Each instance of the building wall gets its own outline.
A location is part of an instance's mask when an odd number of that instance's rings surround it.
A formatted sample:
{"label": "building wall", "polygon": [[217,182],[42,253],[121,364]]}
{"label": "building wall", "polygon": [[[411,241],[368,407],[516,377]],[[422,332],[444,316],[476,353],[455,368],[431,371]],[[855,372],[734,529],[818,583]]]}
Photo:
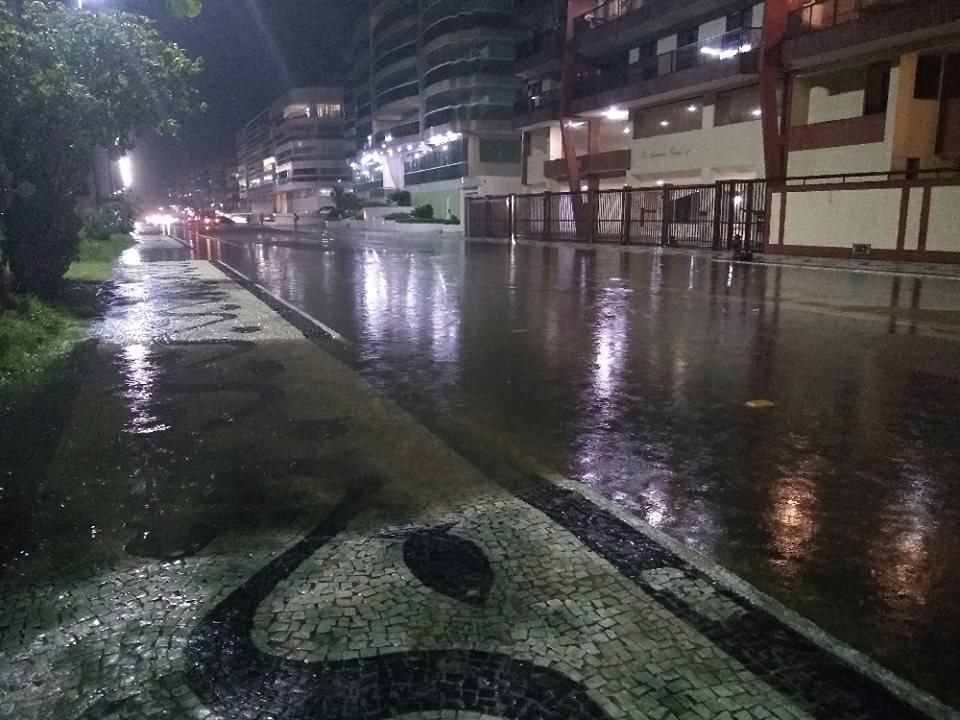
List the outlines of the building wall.
{"label": "building wall", "polygon": [[895,127],[892,145],[892,157],[894,168],[905,169],[908,158],[918,158],[922,168],[936,167],[945,164],[941,159],[936,157],[936,141],[941,103],[937,100],[919,99],[914,97],[917,61],[918,57],[915,52],[901,56],[897,83],[890,91],[896,99]]}
{"label": "building wall", "polygon": [[[788,194],[784,244],[850,248],[855,243],[863,243],[888,249],[895,249],[900,205],[900,189],[893,188],[858,191],[796,192]],[[870,223],[864,222],[864,218],[870,218]]]}
{"label": "building wall", "polygon": [[[886,172],[892,169],[894,142],[898,120],[900,69],[894,66],[890,74],[884,137],[882,142],[857,144],[811,150],[794,151],[789,154],[788,175],[794,176],[853,173]],[[820,122],[863,116],[863,91],[853,91],[832,97],[822,93],[810,92],[807,118],[823,118]],[[794,113],[794,123],[799,118]],[[839,118],[835,115],[846,113]]]}
{"label": "building wall", "polygon": [[885,142],[812,150],[790,152],[789,167],[789,176],[798,176],[851,173],[858,172],[882,172],[890,170],[890,145]]}
{"label": "building wall", "polygon": [[960,187],[953,186],[940,188],[931,193],[927,234],[926,241],[926,249],[932,251],[939,251],[960,252]]}
{"label": "building wall", "polygon": [[631,149],[631,176],[638,185],[652,185],[658,180],[668,181],[712,182],[718,179],[753,178],[763,175],[763,149],[760,121],[752,121],[717,127],[713,126],[713,104],[705,107],[703,129],[648,138],[634,139]]}
{"label": "building wall", "polygon": [[[771,202],[769,248],[773,252],[807,253],[851,256],[853,244],[869,244],[874,255],[883,258],[907,260],[912,258],[943,261],[960,262],[960,185],[947,183],[903,187],[880,183],[873,187],[837,187],[797,189],[773,193]],[[783,217],[781,245],[781,217]]]}
{"label": "building wall", "polygon": [[428,185],[436,187],[439,183],[430,183],[410,189],[411,195],[411,202],[414,207],[430,204],[434,210],[434,218],[449,218],[452,213],[462,219],[461,198],[461,192],[459,187],[442,187],[438,189],[424,189]]}
{"label": "building wall", "polygon": [[521,185],[518,178],[508,177],[481,176],[464,178],[455,182],[445,181],[424,184],[410,187],[412,205],[417,206],[429,203],[434,207],[434,216],[439,218],[448,217],[447,208],[462,221],[464,216],[464,198],[468,195],[481,195],[488,196],[518,194],[530,191]]}

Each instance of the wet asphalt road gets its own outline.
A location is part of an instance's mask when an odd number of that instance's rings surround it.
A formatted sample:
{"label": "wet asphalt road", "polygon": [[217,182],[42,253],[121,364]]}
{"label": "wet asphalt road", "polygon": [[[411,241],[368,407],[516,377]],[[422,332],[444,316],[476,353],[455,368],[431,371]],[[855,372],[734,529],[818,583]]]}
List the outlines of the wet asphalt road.
{"label": "wet asphalt road", "polygon": [[[217,257],[347,338],[339,353],[370,383],[446,434],[493,453],[517,452],[595,488],[658,527],[711,557],[842,639],[955,706],[960,706],[960,652],[960,420],[960,281],[774,267],[733,266],[707,255],[667,254],[371,235],[307,241],[309,248],[253,243],[250,231],[228,230],[219,235],[226,243],[197,240],[198,255]],[[772,408],[746,407],[751,400],[770,400]]]}

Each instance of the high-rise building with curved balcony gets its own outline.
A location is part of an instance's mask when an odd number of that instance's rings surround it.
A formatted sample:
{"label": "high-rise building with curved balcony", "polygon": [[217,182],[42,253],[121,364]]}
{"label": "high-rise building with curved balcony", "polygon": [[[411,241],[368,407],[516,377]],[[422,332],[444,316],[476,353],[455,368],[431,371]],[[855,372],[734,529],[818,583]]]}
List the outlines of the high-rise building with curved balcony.
{"label": "high-rise building with curved balcony", "polygon": [[354,163],[355,189],[376,198],[397,189],[409,190],[414,204],[431,203],[438,217],[460,215],[463,195],[512,192],[519,189],[521,142],[512,122],[514,100],[520,85],[514,66],[517,32],[513,19],[513,0],[372,0],[360,19],[350,47],[347,107],[348,124],[353,124],[357,153]]}
{"label": "high-rise building with curved balcony", "polygon": [[239,199],[245,208],[256,213],[309,213],[333,204],[333,189],[349,182],[347,160],[351,147],[344,134],[343,91],[338,87],[307,87],[290,89],[249,122],[237,135]]}

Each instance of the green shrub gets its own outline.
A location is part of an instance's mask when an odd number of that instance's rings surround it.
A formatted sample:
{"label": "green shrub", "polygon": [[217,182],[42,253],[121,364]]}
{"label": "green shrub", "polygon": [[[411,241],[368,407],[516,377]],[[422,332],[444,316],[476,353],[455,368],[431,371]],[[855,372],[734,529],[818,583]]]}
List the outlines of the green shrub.
{"label": "green shrub", "polygon": [[76,253],[81,222],[74,210],[74,201],[69,195],[56,195],[39,191],[30,197],[21,200],[8,209],[4,216],[5,222],[4,250],[14,278],[14,288],[26,294],[50,294],[56,290]]}
{"label": "green shrub", "polygon": [[411,206],[411,195],[409,191],[405,190],[398,190],[393,192],[388,195],[387,200],[388,204],[394,206]]}
{"label": "green shrub", "polygon": [[96,208],[89,208],[81,212],[82,224],[82,230],[87,237],[99,240],[108,240],[112,234],[129,233],[133,228],[133,222],[134,208],[127,202],[114,200],[106,202]]}
{"label": "green shrub", "polygon": [[423,220],[428,219],[432,219],[434,216],[434,210],[431,204],[426,204],[415,207],[414,210],[409,214],[414,218]]}

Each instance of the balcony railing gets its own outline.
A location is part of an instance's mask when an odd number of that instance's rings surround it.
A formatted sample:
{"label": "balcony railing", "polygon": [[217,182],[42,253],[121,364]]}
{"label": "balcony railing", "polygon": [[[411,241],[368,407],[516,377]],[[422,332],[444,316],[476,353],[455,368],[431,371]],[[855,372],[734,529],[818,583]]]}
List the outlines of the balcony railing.
{"label": "balcony railing", "polygon": [[689,44],[626,67],[618,66],[596,69],[581,75],[573,94],[579,98],[622,87],[634,80],[648,80],[709,63],[737,58],[759,48],[761,33],[761,28],[741,28]]}
{"label": "balcony railing", "polygon": [[617,19],[648,4],[650,0],[606,0],[575,19],[575,32],[578,36],[583,32],[587,30]]}
{"label": "balcony railing", "polygon": [[865,116],[794,126],[790,129],[790,151],[823,149],[883,142],[885,136],[886,114],[874,114]]}
{"label": "balcony railing", "polygon": [[420,135],[420,127],[419,120],[413,121],[398,125],[377,133],[374,138],[374,142],[378,145],[384,142],[389,142],[385,139],[389,136],[393,139],[403,138]]}
{"label": "balcony railing", "polygon": [[514,104],[514,114],[521,115],[542,110],[555,109],[559,104],[560,95],[558,91],[554,90],[549,90],[533,95],[529,95],[525,93],[519,94]]}
{"label": "balcony railing", "polygon": [[[615,150],[578,156],[580,163],[580,171],[583,176],[615,176],[624,174],[631,168],[631,150]],[[544,173],[545,177],[557,180],[566,178],[568,174],[566,160],[562,159],[544,161]]]}
{"label": "balcony railing", "polygon": [[904,5],[917,4],[917,0],[815,0],[790,12],[788,18],[788,36],[794,37],[815,31],[829,28],[870,17]]}

